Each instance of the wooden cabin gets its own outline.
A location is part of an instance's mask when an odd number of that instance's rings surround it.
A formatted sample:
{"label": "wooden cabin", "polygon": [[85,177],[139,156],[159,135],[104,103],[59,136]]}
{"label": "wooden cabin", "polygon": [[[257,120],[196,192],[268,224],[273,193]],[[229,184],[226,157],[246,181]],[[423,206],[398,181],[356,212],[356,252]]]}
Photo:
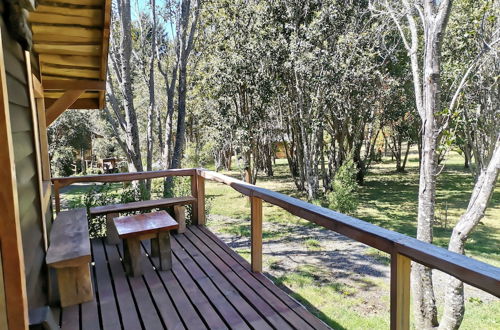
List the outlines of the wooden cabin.
{"label": "wooden cabin", "polygon": [[[416,262],[452,275],[469,284],[500,297],[500,272],[498,268],[345,215],[203,169],[180,169],[135,173],[123,173],[61,178],[51,178],[48,158],[46,128],[66,109],[98,109],[103,108],[110,19],[110,0],[60,0],[40,1],[36,7],[33,0],[1,0],[0,35],[1,39],[0,60],[0,285],[0,329],[163,329],[246,328],[269,329],[328,329],[327,325],[270,281],[262,272],[262,205],[266,202],[280,207],[297,216],[391,255],[390,322],[392,329],[410,329],[410,263]],[[168,176],[183,176],[191,179],[191,194],[186,196],[95,207],[89,209],[65,210],[61,203],[60,190],[75,183],[129,182]],[[115,244],[121,238],[110,231],[119,213],[163,208],[173,206],[178,228],[169,240],[170,268],[163,271],[161,250],[159,259],[149,241],[137,244],[135,252],[146,254],[142,277],[126,273],[125,259],[131,260],[132,250]],[[225,184],[251,199],[251,263],[245,261],[205,227],[205,179]],[[89,238],[87,219],[94,216],[106,216],[107,238]],[[191,225],[182,228],[185,205],[192,207]]]}
{"label": "wooden cabin", "polygon": [[110,0],[53,0],[49,2],[30,0],[1,0],[0,5],[1,48],[0,53],[0,92],[2,102],[0,112],[0,168],[0,181],[3,185],[0,189],[0,252],[2,270],[0,274],[0,329],[26,329],[29,324],[28,312],[49,304],[49,270],[45,261],[52,221],[51,192],[52,186],[50,174],[46,129],[65,109],[98,109],[104,107],[110,16]]}

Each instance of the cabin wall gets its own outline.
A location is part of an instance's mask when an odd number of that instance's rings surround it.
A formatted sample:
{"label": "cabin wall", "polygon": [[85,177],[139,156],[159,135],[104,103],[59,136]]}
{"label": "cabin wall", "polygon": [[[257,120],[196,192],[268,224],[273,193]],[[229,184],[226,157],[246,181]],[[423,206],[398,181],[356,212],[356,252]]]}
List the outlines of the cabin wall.
{"label": "cabin wall", "polygon": [[34,135],[34,125],[29,94],[26,64],[23,51],[19,43],[13,39],[7,30],[4,20],[0,18],[5,66],[11,125],[19,203],[19,210],[26,277],[26,283],[29,308],[39,307],[47,304],[47,272],[45,262],[45,253],[43,233],[41,222],[42,217],[40,205],[40,196],[38,172],[38,167],[42,165],[37,163]]}

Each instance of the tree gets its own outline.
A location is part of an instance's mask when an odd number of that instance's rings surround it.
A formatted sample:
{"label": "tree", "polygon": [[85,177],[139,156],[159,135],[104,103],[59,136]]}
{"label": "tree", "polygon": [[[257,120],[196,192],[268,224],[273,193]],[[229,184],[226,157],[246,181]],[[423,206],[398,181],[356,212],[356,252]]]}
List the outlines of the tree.
{"label": "tree", "polygon": [[[187,69],[190,55],[192,50],[202,4],[202,0],[195,0],[193,7],[190,0],[182,0],[180,5],[181,9],[179,24],[179,69],[177,97],[178,96],[176,135],[174,147],[170,165],[170,168],[180,168],[184,150],[186,126],[185,128],[186,108],[187,86],[188,73]],[[165,181],[164,195],[170,195],[173,181],[172,177],[167,177]]]}
{"label": "tree", "polygon": [[[111,47],[110,57],[112,64],[112,68],[108,71],[107,88],[107,99],[113,112],[113,116],[107,107],[105,109],[107,119],[112,126],[115,137],[122,148],[128,159],[129,171],[133,172],[138,171],[143,171],[139,132],[136,109],[134,103],[134,78],[132,66],[132,29],[130,0],[118,0],[117,7],[115,13],[119,18],[114,29],[110,47]],[[148,197],[149,192],[141,180],[139,188],[144,197]],[[115,91],[115,81],[119,85]],[[119,43],[117,43],[117,34],[119,38]],[[115,94],[119,91],[119,97]]]}
{"label": "tree", "polygon": [[[432,229],[434,221],[434,211],[436,188],[436,178],[438,171],[438,149],[443,133],[448,129],[453,116],[457,101],[466,83],[479,66],[480,60],[487,52],[481,50],[466,70],[458,75],[454,80],[460,83],[451,85],[450,97],[446,99],[442,94],[442,70],[441,66],[442,58],[442,45],[445,40],[445,34],[451,12],[453,0],[433,1],[418,1],[402,0],[402,8],[396,3],[386,0],[377,2],[382,11],[373,6],[376,12],[388,14],[397,28],[407,51],[410,61],[413,79],[416,106],[422,122],[421,137],[419,200],[417,226],[417,238],[427,242],[432,242]],[[429,328],[438,326],[437,312],[432,281],[432,274],[430,269],[422,265],[414,264],[412,268],[415,320],[418,328]],[[441,106],[443,100],[449,101],[448,107]]]}

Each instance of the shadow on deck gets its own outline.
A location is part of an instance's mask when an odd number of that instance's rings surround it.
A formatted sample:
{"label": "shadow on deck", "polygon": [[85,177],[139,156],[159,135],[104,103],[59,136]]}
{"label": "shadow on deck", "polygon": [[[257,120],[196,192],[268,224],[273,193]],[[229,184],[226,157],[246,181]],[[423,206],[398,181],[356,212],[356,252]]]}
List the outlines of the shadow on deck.
{"label": "shadow on deck", "polygon": [[[158,258],[144,258],[143,277],[127,277],[122,263],[122,246],[108,245],[101,239],[92,240],[93,265],[91,270],[96,298],[90,302],[65,308],[60,311],[60,324],[62,329],[185,329],[223,329],[227,328],[248,329],[327,329],[328,327],[263,275],[250,272],[250,265],[208,230],[204,227],[190,226],[184,234],[172,235],[173,267],[172,271],[160,271],[155,268],[159,263]],[[143,250],[147,254],[149,250],[149,241],[143,241]]]}

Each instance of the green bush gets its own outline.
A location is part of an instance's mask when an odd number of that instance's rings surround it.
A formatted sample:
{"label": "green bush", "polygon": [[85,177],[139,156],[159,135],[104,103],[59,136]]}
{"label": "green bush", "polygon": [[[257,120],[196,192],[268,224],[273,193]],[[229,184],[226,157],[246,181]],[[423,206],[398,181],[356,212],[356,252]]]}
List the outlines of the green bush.
{"label": "green bush", "polygon": [[52,157],[52,162],[53,166],[52,167],[54,171],[54,176],[58,177],[62,177],[71,176],[73,173],[73,167],[74,155],[73,151],[71,147],[62,147],[57,149],[54,153]]}
{"label": "green bush", "polygon": [[352,215],[356,211],[359,202],[357,190],[358,188],[356,179],[357,169],[352,159],[349,159],[339,168],[332,182],[332,191],[326,194],[329,208],[338,212]]}
{"label": "green bush", "polygon": [[[93,185],[83,196],[72,202],[69,206],[70,209],[73,208],[83,207],[87,209],[87,214],[90,215],[90,208],[97,206],[111,205],[112,204],[126,203],[140,200],[140,195],[138,190],[131,186],[120,191],[117,191],[116,185],[106,183],[101,185]],[[105,216],[100,216],[92,218],[89,217],[89,233],[91,238],[101,237],[105,236]],[[119,215],[125,215],[134,214],[135,212],[123,212]]]}

